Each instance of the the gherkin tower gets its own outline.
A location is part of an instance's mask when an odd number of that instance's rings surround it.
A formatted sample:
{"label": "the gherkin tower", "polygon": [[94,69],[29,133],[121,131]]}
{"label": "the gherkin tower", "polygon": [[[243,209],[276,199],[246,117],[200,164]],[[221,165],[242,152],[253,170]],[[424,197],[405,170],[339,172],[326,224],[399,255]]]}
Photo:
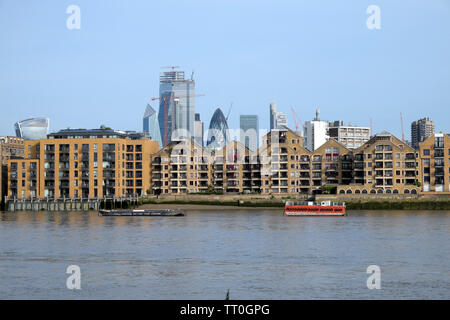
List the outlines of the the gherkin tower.
{"label": "the gherkin tower", "polygon": [[223,147],[230,141],[228,123],[227,125],[227,120],[224,115],[220,108],[217,108],[212,117],[210,123],[208,131],[207,147],[213,148],[215,149],[219,149]]}

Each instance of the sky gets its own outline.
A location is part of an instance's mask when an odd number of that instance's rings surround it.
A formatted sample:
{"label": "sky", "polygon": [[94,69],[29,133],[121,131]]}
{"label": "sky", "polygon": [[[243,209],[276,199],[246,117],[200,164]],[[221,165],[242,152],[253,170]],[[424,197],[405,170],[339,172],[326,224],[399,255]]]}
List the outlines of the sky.
{"label": "sky", "polygon": [[[339,120],[356,125],[369,126],[372,117],[374,133],[386,130],[401,137],[400,111],[403,115],[406,139],[410,138],[410,122],[427,116],[435,121],[436,131],[450,132],[450,0],[340,0],[272,0],[141,0],[72,0],[68,1],[56,0],[0,0],[0,135],[15,135],[13,126],[16,121],[38,116],[49,117],[51,132],[66,128],[97,128],[102,125],[121,130],[142,130],[142,117],[148,102],[158,111],[158,105],[150,100],[159,95],[159,75],[163,66],[179,65],[189,78],[193,71],[197,93],[206,95],[196,98],[196,109],[207,128],[214,110],[220,106],[226,115],[233,102],[229,123],[229,128],[239,128],[239,114],[258,114],[260,128],[269,128],[269,104],[276,101],[278,110],[287,114],[290,128],[295,129],[291,106],[303,122],[313,119],[317,107],[323,120]],[[369,29],[365,23],[371,15],[365,11],[371,4],[380,7],[380,29]],[[80,7],[80,29],[69,29],[66,23],[71,14],[65,13],[70,4]]]}

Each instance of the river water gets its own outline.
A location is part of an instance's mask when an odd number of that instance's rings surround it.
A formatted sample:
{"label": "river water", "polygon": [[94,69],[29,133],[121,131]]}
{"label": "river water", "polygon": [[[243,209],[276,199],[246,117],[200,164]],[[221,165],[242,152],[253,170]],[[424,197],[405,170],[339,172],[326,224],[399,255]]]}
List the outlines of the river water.
{"label": "river water", "polygon": [[[0,212],[0,299],[224,299],[228,288],[232,299],[450,299],[450,211],[380,211],[352,212],[346,217],[285,217],[280,210],[238,210],[228,209],[216,211],[188,211],[186,217],[100,217],[96,213],[62,212]],[[79,265],[81,290],[69,290],[66,286],[66,270],[69,265]],[[381,288],[369,290],[367,286],[367,268],[370,264],[380,267]]]}

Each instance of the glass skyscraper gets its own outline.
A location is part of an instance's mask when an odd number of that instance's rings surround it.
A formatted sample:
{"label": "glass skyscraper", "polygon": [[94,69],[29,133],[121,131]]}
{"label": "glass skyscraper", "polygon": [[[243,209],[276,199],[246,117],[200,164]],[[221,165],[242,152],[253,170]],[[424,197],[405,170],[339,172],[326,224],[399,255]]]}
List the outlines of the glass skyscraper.
{"label": "glass skyscraper", "polygon": [[276,105],[274,102],[270,104],[270,130],[275,129],[282,129],[287,126],[287,115],[281,112],[277,112],[276,109]]}
{"label": "glass skyscraper", "polygon": [[184,71],[171,71],[169,72],[163,72],[160,76],[160,106],[158,116],[158,120],[160,129],[160,133],[163,145],[167,144],[173,140],[181,140],[194,136],[195,106],[194,96],[195,92],[195,81],[192,79],[186,80]]}
{"label": "glass skyscraper", "polygon": [[208,131],[207,147],[213,148],[215,149],[219,149],[225,146],[230,140],[229,134],[229,130],[226,118],[220,108],[217,108],[212,117],[210,123]]}
{"label": "glass skyscraper", "polygon": [[16,136],[23,138],[26,140],[33,140],[46,139],[49,129],[49,118],[32,118],[27,120],[18,121],[15,125]]}
{"label": "glass skyscraper", "polygon": [[159,148],[160,149],[163,147],[161,137],[160,129],[158,121],[158,115],[156,111],[148,104],[147,105],[143,119],[143,131],[145,135],[153,140],[158,142]]}
{"label": "glass skyscraper", "polygon": [[257,115],[240,115],[240,142],[246,147],[252,151],[256,151],[259,147],[259,124]]}

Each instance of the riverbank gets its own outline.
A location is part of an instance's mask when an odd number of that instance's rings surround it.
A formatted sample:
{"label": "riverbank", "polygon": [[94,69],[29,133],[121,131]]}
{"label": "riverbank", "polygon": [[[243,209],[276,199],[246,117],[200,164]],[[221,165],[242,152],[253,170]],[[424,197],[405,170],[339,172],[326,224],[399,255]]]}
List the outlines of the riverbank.
{"label": "riverbank", "polygon": [[232,205],[223,205],[215,204],[217,205],[205,204],[175,204],[177,203],[165,204],[160,203],[158,204],[144,204],[138,207],[138,209],[166,209],[183,210],[190,211],[188,210],[203,211],[217,211],[221,210],[225,211],[230,210],[252,210],[271,209],[275,209],[282,210],[282,207],[268,207],[264,208],[260,207],[240,207],[235,205],[231,206]]}
{"label": "riverbank", "polygon": [[[245,197],[235,199],[231,198],[224,198],[220,196],[208,197],[204,196],[200,198],[196,196],[191,199],[181,198],[154,197],[141,199],[139,208],[143,209],[150,208],[169,208],[191,210],[213,210],[246,208],[244,209],[283,208],[286,201],[295,199],[283,197],[281,198],[253,198]],[[372,198],[357,199],[345,197],[320,195],[316,199],[316,201],[328,200],[346,203],[347,210],[450,210],[450,199],[446,198],[422,198],[418,197],[414,198],[411,197],[407,198]],[[300,201],[306,199],[296,199]]]}

